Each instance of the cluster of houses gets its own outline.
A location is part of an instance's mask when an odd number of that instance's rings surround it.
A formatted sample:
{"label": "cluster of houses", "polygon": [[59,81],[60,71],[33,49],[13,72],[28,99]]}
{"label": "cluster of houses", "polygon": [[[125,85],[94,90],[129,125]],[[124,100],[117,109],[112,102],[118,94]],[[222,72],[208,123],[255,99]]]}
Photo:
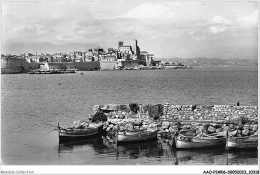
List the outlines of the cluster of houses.
{"label": "cluster of houses", "polygon": [[28,62],[30,63],[35,62],[39,63],[44,62],[53,62],[57,63],[62,62],[81,62],[102,61],[126,61],[135,60],[145,62],[147,66],[151,64],[157,63],[159,62],[154,60],[154,55],[150,54],[146,51],[140,51],[140,49],[137,43],[137,40],[134,40],[132,45],[124,45],[124,41],[119,41],[117,49],[111,48],[107,48],[109,49],[105,50],[102,48],[95,48],[89,49],[86,51],[76,51],[67,53],[43,54],[34,54],[28,53],[18,56],[24,59]]}
{"label": "cluster of houses", "polygon": [[76,51],[67,53],[43,54],[35,54],[29,53],[18,55],[1,55],[1,72],[11,73],[12,72],[24,72],[44,67],[49,70],[54,69],[69,69],[72,67],[78,70],[111,70],[125,68],[132,68],[141,66],[152,67],[160,65],[160,61],[154,61],[154,55],[149,53],[145,51],[141,51],[138,45],[137,40],[134,40],[132,45],[124,45],[123,41],[118,41],[118,48],[108,48],[106,51],[102,48],[95,48],[89,49],[85,51]]}

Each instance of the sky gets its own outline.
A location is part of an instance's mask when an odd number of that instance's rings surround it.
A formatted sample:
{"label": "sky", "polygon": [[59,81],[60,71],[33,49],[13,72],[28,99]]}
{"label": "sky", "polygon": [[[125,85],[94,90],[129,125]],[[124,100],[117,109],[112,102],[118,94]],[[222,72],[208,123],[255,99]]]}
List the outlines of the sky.
{"label": "sky", "polygon": [[141,0],[122,1],[116,0],[87,0],[83,1],[24,1],[20,2],[2,1],[2,40],[1,49],[3,54],[42,53],[49,53],[79,51],[84,51],[90,48],[99,47],[106,49],[110,47],[114,48],[118,48],[118,41],[124,41],[124,45],[131,45],[133,40],[137,39],[140,49],[154,54],[156,58],[169,58],[176,57],[189,58],[194,57],[227,58],[257,58],[258,46],[258,1],[193,1]]}

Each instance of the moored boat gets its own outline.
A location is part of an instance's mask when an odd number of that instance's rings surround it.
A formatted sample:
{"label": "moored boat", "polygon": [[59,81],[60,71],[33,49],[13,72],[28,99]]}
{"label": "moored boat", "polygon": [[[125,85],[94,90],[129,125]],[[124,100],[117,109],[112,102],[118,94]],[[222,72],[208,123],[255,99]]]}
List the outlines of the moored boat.
{"label": "moored boat", "polygon": [[226,137],[224,136],[219,135],[199,137],[193,136],[187,136],[179,134],[179,135],[175,137],[175,144],[176,148],[183,149],[189,148],[190,149],[197,148],[201,148],[218,147],[225,147],[226,143]]}
{"label": "moored boat", "polygon": [[123,143],[136,142],[140,142],[145,141],[152,140],[157,138],[157,130],[143,130],[145,131],[140,131],[124,132],[118,132],[117,135],[117,143]]}
{"label": "moored boat", "polygon": [[258,147],[258,135],[255,135],[253,136],[234,137],[228,137],[226,146],[228,150],[229,149],[257,149]]}
{"label": "moored boat", "polygon": [[88,127],[80,129],[72,128],[63,128],[58,125],[59,141],[60,142],[65,142],[69,141],[82,140],[91,138],[96,137],[101,135],[103,128],[102,122],[98,124],[93,124],[88,126]]}

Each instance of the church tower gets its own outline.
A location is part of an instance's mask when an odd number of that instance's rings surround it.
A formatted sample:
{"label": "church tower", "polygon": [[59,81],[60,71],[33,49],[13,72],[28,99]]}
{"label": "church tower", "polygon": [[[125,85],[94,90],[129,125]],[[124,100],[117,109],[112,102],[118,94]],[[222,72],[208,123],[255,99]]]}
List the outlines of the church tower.
{"label": "church tower", "polygon": [[118,44],[118,49],[123,46],[124,42],[123,41],[119,41]]}

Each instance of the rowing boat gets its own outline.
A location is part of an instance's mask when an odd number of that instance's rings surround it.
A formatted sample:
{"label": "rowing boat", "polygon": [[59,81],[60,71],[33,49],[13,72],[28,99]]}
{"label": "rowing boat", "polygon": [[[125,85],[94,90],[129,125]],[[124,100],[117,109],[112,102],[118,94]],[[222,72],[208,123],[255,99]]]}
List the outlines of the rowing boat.
{"label": "rowing boat", "polygon": [[92,138],[98,136],[100,136],[102,132],[103,128],[103,127],[102,123],[96,124],[97,123],[89,125],[87,128],[80,129],[70,128],[63,128],[58,125],[59,141],[60,142],[64,142],[78,140],[82,140]]}
{"label": "rowing boat", "polygon": [[257,149],[258,147],[258,137],[256,134],[255,136],[251,136],[235,137],[228,137],[227,142],[227,146],[226,144],[227,149]]}
{"label": "rowing boat", "polygon": [[203,136],[198,137],[194,136],[187,136],[179,134],[175,138],[175,144],[176,148],[182,149],[191,148],[189,149],[196,148],[201,148],[218,147],[225,147],[226,143],[226,139],[225,136],[217,135],[211,136],[207,136],[201,137]]}
{"label": "rowing boat", "polygon": [[121,143],[128,142],[126,143],[133,142],[140,142],[145,141],[152,140],[157,138],[157,130],[146,130],[142,131],[138,131],[126,132],[127,131],[123,132],[117,132],[117,143]]}

